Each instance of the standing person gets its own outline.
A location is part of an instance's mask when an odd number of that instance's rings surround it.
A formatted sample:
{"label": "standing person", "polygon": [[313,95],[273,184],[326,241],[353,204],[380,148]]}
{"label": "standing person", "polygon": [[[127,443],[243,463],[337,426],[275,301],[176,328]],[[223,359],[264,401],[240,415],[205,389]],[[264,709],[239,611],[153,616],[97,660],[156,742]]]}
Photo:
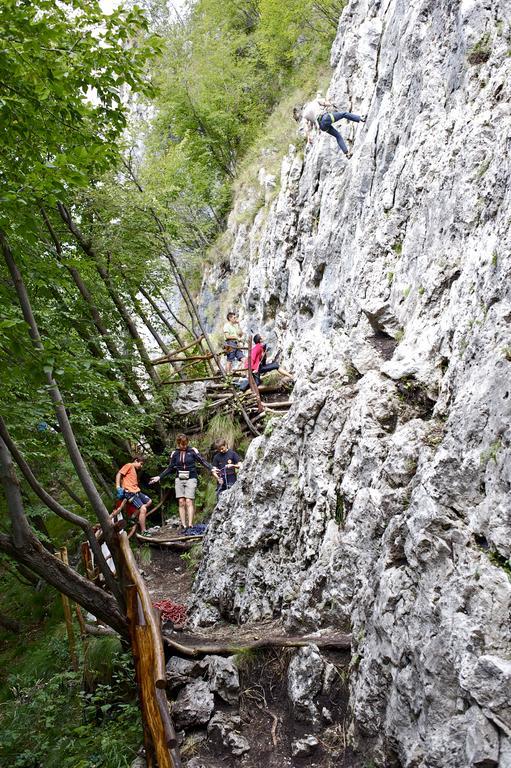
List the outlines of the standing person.
{"label": "standing person", "polygon": [[237,477],[236,470],[242,467],[242,463],[241,458],[233,449],[229,449],[227,441],[223,438],[220,438],[215,441],[215,446],[216,452],[213,458],[213,465],[219,472],[217,494],[217,498],[220,493],[232,487],[236,481]]}
{"label": "standing person", "polygon": [[227,357],[226,372],[229,375],[232,371],[232,365],[235,360],[240,361],[244,358],[243,351],[239,349],[240,343],[243,338],[243,333],[239,325],[239,321],[235,312],[228,312],[227,317],[227,321],[224,325],[223,329],[224,335],[224,345]]}
{"label": "standing person", "polygon": [[175,490],[179,511],[181,525],[183,529],[193,526],[194,509],[194,500],[198,481],[196,463],[198,461],[209,470],[217,479],[218,471],[202,457],[197,449],[189,446],[189,441],[186,435],[180,433],[176,439],[176,449],[172,452],[169,465],[161,474],[150,479],[150,484],[156,483],[176,470]]}
{"label": "standing person", "polygon": [[146,518],[148,510],[152,503],[151,498],[141,492],[138,482],[137,470],[141,469],[144,463],[144,458],[141,456],[134,456],[131,462],[127,463],[120,468],[116,475],[115,481],[118,498],[126,498],[129,503],[134,507],[136,511],[130,522],[138,523],[142,534],[146,534]]}

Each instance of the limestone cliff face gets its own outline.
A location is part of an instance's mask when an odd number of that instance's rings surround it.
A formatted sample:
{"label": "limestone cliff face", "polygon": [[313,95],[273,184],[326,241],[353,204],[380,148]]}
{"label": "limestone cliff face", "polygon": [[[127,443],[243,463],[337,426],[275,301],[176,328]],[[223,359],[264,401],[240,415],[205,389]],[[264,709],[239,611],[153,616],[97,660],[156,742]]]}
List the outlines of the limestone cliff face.
{"label": "limestone cliff face", "polygon": [[350,626],[354,640],[351,691],[355,739],[372,743],[378,764],[413,766],[511,766],[511,649],[509,560],[511,556],[511,114],[511,3],[497,0],[350,0],[343,14],[331,56],[335,68],[329,95],[337,105],[368,116],[366,127],[340,126],[353,146],[354,158],[346,162],[332,138],[322,134],[303,152],[292,148],[282,167],[281,189],[277,199],[259,212],[251,229],[233,224],[232,270],[248,267],[245,307],[247,326],[268,330],[297,381],[290,413],[253,442],[238,484],[222,501],[213,519],[204,562],[195,586],[195,622],[208,623],[221,617],[242,622],[281,615],[288,627]]}

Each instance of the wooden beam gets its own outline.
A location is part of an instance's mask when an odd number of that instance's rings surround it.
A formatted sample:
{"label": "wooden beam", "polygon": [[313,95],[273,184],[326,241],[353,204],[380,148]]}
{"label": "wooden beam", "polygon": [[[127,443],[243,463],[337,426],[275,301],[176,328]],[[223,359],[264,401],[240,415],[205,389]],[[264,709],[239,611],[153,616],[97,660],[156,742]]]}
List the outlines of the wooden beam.
{"label": "wooden beam", "polygon": [[146,623],[150,629],[155,649],[154,670],[154,683],[157,688],[164,688],[166,684],[165,662],[159,622],[156,618],[155,611],[146,585],[140,573],[130,546],[126,533],[122,531],[119,537],[120,547],[123,555],[127,573],[135,586],[141,602]]}
{"label": "wooden beam", "polygon": [[219,380],[225,378],[219,374],[218,376],[202,377],[186,379],[177,379],[169,381],[162,381],[160,385],[166,385],[190,383],[200,381],[206,381]]}
{"label": "wooden beam", "polygon": [[344,633],[334,633],[330,635],[316,636],[312,635],[298,636],[269,636],[252,640],[221,639],[214,641],[208,641],[201,637],[174,633],[170,635],[163,635],[164,643],[175,651],[185,656],[195,657],[201,655],[217,654],[222,655],[230,655],[249,650],[267,648],[301,647],[314,644],[321,648],[334,648],[346,650],[351,648],[352,634]]}
{"label": "wooden beam", "polygon": [[150,362],[154,365],[161,364],[168,361],[169,356],[173,356],[181,353],[189,349],[194,346],[199,345],[202,340],[205,337],[201,335],[188,344],[184,346],[171,351],[169,355],[165,355],[155,359]]}
{"label": "wooden beam", "polygon": [[[65,621],[69,647],[71,661],[74,672],[78,671],[78,659],[76,649],[75,639],[72,619],[71,604],[69,599],[65,594],[61,594]],[[56,555],[66,566],[69,566],[68,556],[66,547],[61,547]]]}
{"label": "wooden beam", "polygon": [[202,361],[207,360],[212,358],[212,353],[200,355],[195,355],[187,357],[179,358],[169,358],[168,363],[182,362],[186,363],[196,361]]}

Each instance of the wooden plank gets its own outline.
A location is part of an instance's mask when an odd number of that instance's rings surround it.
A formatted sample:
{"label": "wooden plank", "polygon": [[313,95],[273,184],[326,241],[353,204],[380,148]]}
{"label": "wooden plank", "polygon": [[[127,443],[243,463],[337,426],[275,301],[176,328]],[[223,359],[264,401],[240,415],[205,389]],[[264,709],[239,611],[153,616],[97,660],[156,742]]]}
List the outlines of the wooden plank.
{"label": "wooden plank", "polygon": [[166,678],[165,661],[160,626],[156,619],[155,613],[147,587],[139,571],[126,534],[123,530],[119,537],[119,540],[127,571],[137,590],[138,595],[141,602],[145,619],[152,635],[155,650],[154,669],[154,684],[160,688],[165,688],[166,684]]}
{"label": "wooden plank", "polygon": [[189,356],[188,357],[176,358],[169,358],[168,362],[174,363],[175,362],[185,362],[185,363],[197,361],[202,361],[210,359],[213,357],[211,353],[206,354]]}
{"label": "wooden plank", "polygon": [[[72,619],[71,604],[69,598],[63,594],[61,595],[65,621],[69,647],[71,662],[74,672],[78,671],[78,657],[76,651],[76,646]],[[67,551],[67,547],[61,547],[56,555],[65,565],[69,566]]]}
{"label": "wooden plank", "polygon": [[183,542],[187,542],[201,540],[204,538],[205,534],[198,534],[186,536],[182,536],[170,537],[166,539],[159,539],[155,537],[143,536],[137,533],[136,535],[137,539],[143,543],[150,543],[161,544],[166,543],[170,544],[176,542],[176,543]]}
{"label": "wooden plank", "polygon": [[260,638],[256,640],[236,640],[231,638],[219,639],[214,642],[205,640],[196,636],[188,636],[181,634],[164,635],[164,643],[182,655],[194,657],[201,655],[216,654],[229,655],[248,650],[263,648],[302,647],[313,643],[320,648],[335,648],[345,650],[351,649],[352,634],[347,633],[333,633],[329,635],[317,636],[313,635],[295,636],[269,636]]}
{"label": "wooden plank", "polygon": [[204,337],[203,335],[198,337],[188,344],[184,346],[171,351],[169,355],[165,355],[155,359],[151,361],[151,364],[154,365],[162,364],[168,362],[168,358],[179,354],[189,349],[194,346],[199,345]]}
{"label": "wooden plank", "polygon": [[151,628],[147,625],[135,627],[136,642],[139,656],[140,682],[141,694],[140,698],[144,708],[146,718],[150,731],[159,768],[171,768],[170,757],[165,740],[165,734],[156,698],[156,691],[154,685],[152,671],[156,661],[155,656]]}
{"label": "wooden plank", "polygon": [[224,377],[220,375],[215,376],[203,377],[184,379],[178,379],[160,382],[161,385],[182,384],[186,383],[190,383],[200,381],[210,381],[223,379]]}

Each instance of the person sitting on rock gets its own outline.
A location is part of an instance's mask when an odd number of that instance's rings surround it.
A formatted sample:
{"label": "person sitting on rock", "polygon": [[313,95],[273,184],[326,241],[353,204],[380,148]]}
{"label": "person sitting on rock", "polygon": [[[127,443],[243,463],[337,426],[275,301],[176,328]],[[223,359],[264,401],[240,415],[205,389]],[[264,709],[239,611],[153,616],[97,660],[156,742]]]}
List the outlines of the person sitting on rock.
{"label": "person sitting on rock", "polygon": [[256,384],[259,386],[261,382],[261,376],[266,373],[273,371],[277,371],[284,376],[291,379],[293,378],[292,374],[281,367],[279,362],[275,360],[269,364],[266,359],[267,355],[266,344],[261,334],[256,334],[253,338],[254,345],[251,352],[252,370]]}
{"label": "person sitting on rock", "polygon": [[215,448],[216,452],[213,458],[213,466],[218,470],[219,474],[217,478],[218,483],[217,496],[222,492],[232,487],[236,481],[237,477],[236,470],[242,467],[242,463],[241,458],[234,450],[229,448],[226,438],[220,438],[215,441]]}
{"label": "person sitting on rock", "polygon": [[[315,129],[318,129],[331,135],[335,138],[340,149],[348,159],[352,156],[342,136],[332,125],[342,119],[346,119],[355,122],[365,122],[367,118],[348,112],[340,112],[335,105],[323,100],[321,92],[318,92],[314,100],[304,105],[301,116],[305,122],[305,128],[308,142],[312,144],[312,136]],[[298,119],[298,111],[294,110],[295,119]]]}
{"label": "person sitting on rock", "polygon": [[146,517],[152,502],[149,496],[141,492],[138,482],[137,470],[141,469],[144,463],[144,458],[141,456],[134,456],[131,462],[127,463],[120,468],[116,475],[115,479],[117,495],[118,499],[126,499],[131,508],[135,510],[132,516],[128,520],[129,526],[133,525],[133,533],[137,524],[140,528],[142,534],[145,535],[146,531]]}
{"label": "person sitting on rock", "polygon": [[190,447],[187,435],[179,434],[176,439],[176,449],[172,452],[169,465],[161,474],[150,479],[150,484],[158,482],[175,471],[176,472],[175,491],[178,504],[181,527],[184,529],[192,527],[195,510],[194,505],[195,495],[198,481],[196,463],[199,462],[218,479],[218,470],[209,463],[199,452],[196,448]]}
{"label": "person sitting on rock", "polygon": [[223,329],[224,337],[224,348],[227,356],[226,369],[226,373],[230,374],[232,370],[233,361],[242,361],[244,354],[240,348],[239,350],[240,342],[243,338],[243,333],[240,327],[236,313],[230,311],[227,315],[227,321],[224,325]]}

